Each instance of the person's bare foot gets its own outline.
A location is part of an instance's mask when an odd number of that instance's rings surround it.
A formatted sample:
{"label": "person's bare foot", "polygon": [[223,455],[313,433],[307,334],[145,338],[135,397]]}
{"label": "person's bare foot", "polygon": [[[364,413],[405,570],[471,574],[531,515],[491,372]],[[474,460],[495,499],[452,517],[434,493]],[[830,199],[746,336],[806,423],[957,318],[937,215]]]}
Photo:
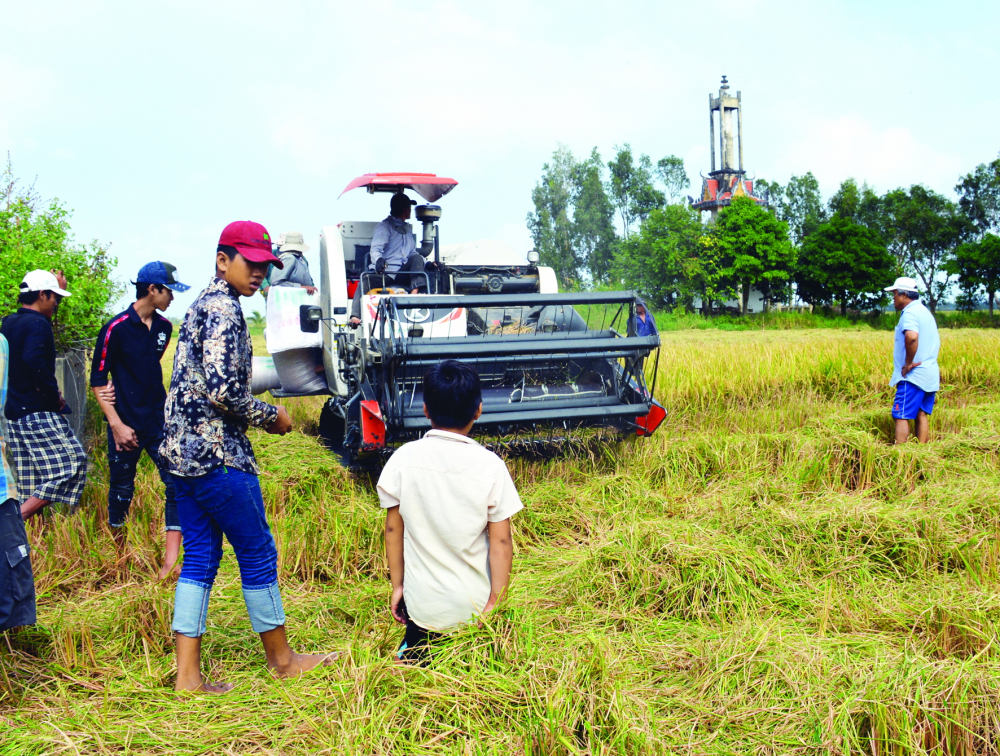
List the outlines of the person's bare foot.
{"label": "person's bare foot", "polygon": [[175,683],[175,692],[222,694],[228,692],[234,688],[233,684],[229,683],[213,683],[204,681],[199,678],[197,681],[190,681],[185,683],[178,679]]}
{"label": "person's bare foot", "polygon": [[288,664],[280,666],[269,662],[268,667],[274,676],[280,678],[293,678],[320,666],[326,667],[331,665],[340,658],[339,652],[334,652],[327,654],[293,654]]}

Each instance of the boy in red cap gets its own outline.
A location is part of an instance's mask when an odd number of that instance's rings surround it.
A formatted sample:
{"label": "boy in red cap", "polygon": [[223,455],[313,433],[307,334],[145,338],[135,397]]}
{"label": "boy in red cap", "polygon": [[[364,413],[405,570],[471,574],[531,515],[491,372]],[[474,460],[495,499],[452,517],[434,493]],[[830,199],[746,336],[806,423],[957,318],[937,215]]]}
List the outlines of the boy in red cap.
{"label": "boy in red cap", "polygon": [[201,637],[205,631],[209,596],[221,559],[223,533],[231,544],[239,564],[244,598],[254,631],[260,634],[269,668],[277,677],[293,677],[337,656],[295,654],[288,644],[277,576],[277,550],[266,517],[258,476],[259,470],[246,431],[250,424],[282,436],[292,428],[285,407],[268,405],[250,393],[252,346],[238,297],[256,294],[270,264],[283,265],[272,253],[270,237],[262,225],[245,220],[227,225],[220,238],[216,256],[216,277],[187,311],[178,336],[173,374],[165,408],[165,437],[159,454],[172,475],[185,548],[184,562],[176,589],[173,623],[177,653],[176,690],[223,693],[232,685],[204,682],[200,670]]}

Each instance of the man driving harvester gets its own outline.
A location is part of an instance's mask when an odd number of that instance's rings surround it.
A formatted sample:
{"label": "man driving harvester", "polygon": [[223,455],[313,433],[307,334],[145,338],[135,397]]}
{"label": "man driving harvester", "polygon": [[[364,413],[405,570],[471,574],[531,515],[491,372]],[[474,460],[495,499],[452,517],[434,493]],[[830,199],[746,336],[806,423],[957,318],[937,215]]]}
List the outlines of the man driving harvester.
{"label": "man driving harvester", "polygon": [[[417,203],[401,192],[393,195],[390,202],[390,215],[376,226],[371,243],[369,270],[381,276],[381,280],[369,277],[372,286],[378,280],[378,286],[409,284],[412,295],[418,292],[410,273],[424,273],[425,259],[416,249],[415,239],[407,223],[411,216],[411,207]],[[360,325],[362,287],[360,282],[353,296],[350,323],[355,326]]]}

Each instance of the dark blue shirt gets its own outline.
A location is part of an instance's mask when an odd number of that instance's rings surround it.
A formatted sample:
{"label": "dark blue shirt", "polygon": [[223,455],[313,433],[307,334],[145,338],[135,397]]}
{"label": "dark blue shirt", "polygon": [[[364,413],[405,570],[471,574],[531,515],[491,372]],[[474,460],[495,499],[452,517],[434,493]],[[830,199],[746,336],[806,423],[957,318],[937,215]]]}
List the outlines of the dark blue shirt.
{"label": "dark blue shirt", "polygon": [[154,312],[150,328],[144,324],[132,305],[123,312],[118,314],[102,327],[97,339],[93,357],[90,384],[95,387],[108,385],[110,372],[115,388],[117,413],[123,422],[134,430],[140,438],[159,438],[163,434],[166,394],[160,360],[170,340],[173,327],[169,320]]}
{"label": "dark blue shirt", "polygon": [[48,318],[34,310],[22,307],[15,313],[4,318],[0,333],[7,339],[9,346],[9,386],[6,405],[4,409],[6,419],[17,420],[36,412],[69,412],[68,408],[61,407],[61,396],[55,374],[55,360],[56,356],[52,326]]}
{"label": "dark blue shirt", "polygon": [[655,323],[651,314],[647,310],[645,320],[641,319],[637,314],[634,318],[634,327],[636,336],[653,336],[657,335]]}

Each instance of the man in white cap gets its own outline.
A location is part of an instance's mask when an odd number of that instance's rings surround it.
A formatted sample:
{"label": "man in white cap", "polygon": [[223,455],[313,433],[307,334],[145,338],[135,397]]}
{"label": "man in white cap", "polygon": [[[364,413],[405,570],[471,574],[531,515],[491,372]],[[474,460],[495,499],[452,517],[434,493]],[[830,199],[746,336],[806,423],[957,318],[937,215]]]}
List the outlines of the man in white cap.
{"label": "man in white cap", "polygon": [[901,277],[884,290],[893,293],[895,309],[901,314],[895,331],[894,356],[894,371],[889,385],[897,387],[892,410],[895,423],[897,444],[906,443],[910,434],[910,421],[914,420],[917,439],[921,443],[927,443],[929,436],[929,420],[940,384],[940,373],[937,360],[940,344],[938,329],[933,315],[919,300],[916,280],[909,277]]}
{"label": "man in white cap", "polygon": [[78,505],[86,481],[87,455],[64,415],[72,412],[59,390],[55,374],[55,345],[51,321],[62,298],[70,296],[62,271],[33,270],[26,274],[19,288],[19,310],[4,318],[0,332],[8,341],[10,350],[9,374],[10,385],[4,413],[8,421],[8,438],[16,470],[22,517],[26,520],[52,502],[62,503],[74,510]]}
{"label": "man in white cap", "polygon": [[316,288],[308,264],[303,255],[311,248],[304,243],[304,235],[298,231],[293,231],[282,234],[278,252],[279,258],[285,266],[279,270],[276,265],[270,272],[270,286],[280,286],[303,287],[310,294],[315,294]]}

